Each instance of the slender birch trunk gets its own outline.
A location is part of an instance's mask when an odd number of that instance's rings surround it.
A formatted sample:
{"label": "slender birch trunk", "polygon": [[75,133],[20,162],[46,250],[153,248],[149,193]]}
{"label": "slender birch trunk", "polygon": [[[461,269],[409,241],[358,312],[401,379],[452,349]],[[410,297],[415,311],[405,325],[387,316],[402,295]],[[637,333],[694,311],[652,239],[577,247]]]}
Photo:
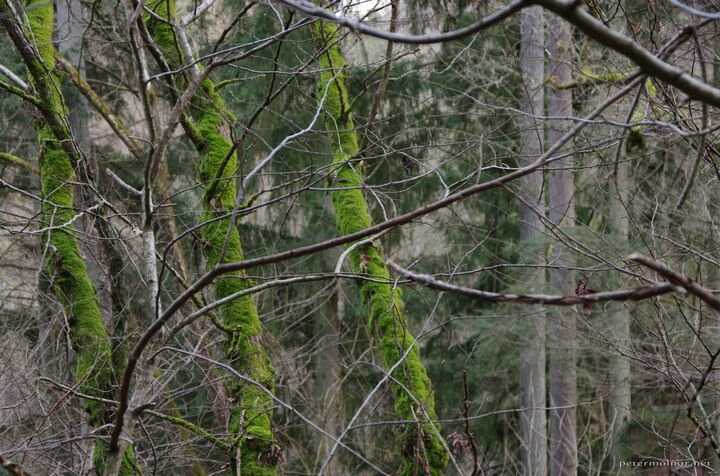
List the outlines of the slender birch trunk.
{"label": "slender birch trunk", "polygon": [[[335,150],[333,162],[336,166],[332,186],[344,189],[330,192],[335,209],[337,228],[341,234],[346,235],[368,228],[372,223],[367,204],[361,189],[363,182],[363,165],[356,159],[359,152],[358,139],[349,107],[349,97],[344,69],[344,59],[339,47],[339,29],[335,25],[317,22],[313,26],[313,36],[319,48],[328,48],[319,58],[321,70],[318,89],[326,114],[326,126]],[[406,355],[401,365],[397,367],[391,376],[400,383],[391,385],[395,402],[395,410],[400,420],[436,419],[432,386],[420,357],[417,343],[409,331],[399,290],[393,290],[393,285],[371,281],[358,281],[361,296],[369,312],[367,325],[370,333],[380,342],[380,351],[385,369],[390,370]],[[428,423],[403,425],[398,443],[403,459],[400,475],[442,475],[448,460],[443,443],[438,436],[438,426]],[[369,275],[382,280],[390,280],[390,275],[379,245],[373,242],[358,247],[349,254],[353,272]]]}
{"label": "slender birch trunk", "polygon": [[[524,474],[528,476],[545,476],[547,472],[547,434],[545,364],[545,341],[546,335],[545,312],[542,306],[532,306],[532,312],[523,328],[521,347],[521,369],[520,382],[522,411],[520,416],[522,461]],[[520,11],[521,50],[520,55],[520,66],[524,90],[521,101],[521,110],[528,115],[521,115],[518,122],[521,130],[520,167],[524,166],[536,160],[543,150],[543,126],[531,115],[542,115],[544,111],[544,15],[541,7],[531,7]],[[519,204],[520,222],[520,240],[525,254],[529,256],[529,261],[535,263],[546,260],[544,253],[537,243],[542,234],[543,225],[540,214],[544,213],[544,204],[542,191],[543,177],[537,172],[518,179],[520,193],[524,201]],[[530,286],[526,292],[539,292],[544,286],[544,270],[530,271],[527,280]]]}

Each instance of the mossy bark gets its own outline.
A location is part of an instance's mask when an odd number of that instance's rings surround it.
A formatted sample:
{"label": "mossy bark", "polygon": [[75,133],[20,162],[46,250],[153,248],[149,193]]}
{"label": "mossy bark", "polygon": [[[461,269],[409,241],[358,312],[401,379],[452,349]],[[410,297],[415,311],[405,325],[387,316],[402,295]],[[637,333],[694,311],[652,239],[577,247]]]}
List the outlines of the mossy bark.
{"label": "mossy bark", "polygon": [[[327,49],[319,58],[321,70],[318,97],[322,98],[327,120],[326,125],[335,149],[333,163],[337,164],[333,186],[344,189],[331,192],[331,197],[335,208],[337,227],[340,233],[347,235],[370,227],[372,223],[362,189],[363,173],[361,164],[356,159],[359,152],[358,141],[350,111],[343,56],[338,45],[339,31],[335,25],[317,22],[313,24],[313,34],[318,47]],[[402,385],[392,384],[396,415],[402,420],[423,420],[426,414],[431,419],[436,419],[432,386],[420,357],[415,340],[409,331],[399,290],[394,291],[391,284],[372,281],[359,281],[361,296],[369,311],[367,326],[380,343],[380,350],[385,368],[389,370],[406,354],[402,364],[396,368],[392,375]],[[449,458],[438,435],[438,428],[427,423],[404,425],[398,442],[403,458],[402,475],[429,474],[442,475]],[[381,251],[375,243],[361,245],[349,255],[353,271],[390,282],[390,275]]]}
{"label": "mossy bark", "polygon": [[[271,422],[273,401],[265,391],[257,386],[233,379],[230,385],[229,399],[237,404],[231,410],[230,432],[238,438],[235,446],[239,448],[240,473],[262,476],[277,475],[279,448],[271,430]],[[232,334],[226,343],[227,356],[234,369],[268,389],[274,391],[275,372],[263,345],[262,330],[253,296],[245,296],[222,306],[221,311],[224,325]],[[232,146],[227,137],[224,119],[215,107],[218,99],[210,82],[206,81],[202,87],[214,101],[205,104],[198,122],[200,132],[205,144],[199,166],[199,179],[206,183],[206,192],[212,188],[213,179],[233,174],[237,166],[236,157],[233,153],[225,165],[226,173],[220,170]],[[202,229],[203,249],[209,267],[214,267],[222,261],[235,262],[244,260],[239,234],[231,219],[227,218],[206,224]],[[208,221],[233,209],[236,201],[236,187],[234,179],[221,179],[211,195],[205,194],[203,221]],[[242,272],[235,272],[217,279],[212,285],[217,298],[223,298],[248,288],[253,284]]]}
{"label": "mossy bark", "polygon": [[[193,103],[199,141],[194,144],[201,154],[198,166],[198,179],[205,184],[203,200],[203,221],[209,221],[234,209],[236,205],[236,181],[231,177],[237,169],[237,156],[230,152],[232,147],[228,124],[232,117],[210,80],[204,80]],[[231,456],[235,461],[235,472],[242,475],[265,476],[276,475],[281,455],[281,449],[272,432],[271,425],[273,400],[262,388],[231,377],[228,399],[235,404],[231,409],[229,428],[233,439]],[[231,334],[226,343],[227,357],[235,370],[274,393],[275,372],[264,346],[263,331],[253,296],[244,296],[221,307],[222,322]],[[203,225],[201,234],[204,244],[203,251],[209,268],[223,262],[243,261],[243,252],[239,234],[232,219],[226,218]],[[181,59],[172,28],[166,23],[152,21],[149,29],[159,47],[163,49],[169,64],[176,67]],[[252,283],[242,271],[221,276],[213,284],[214,294],[220,299],[250,287]],[[155,13],[165,18],[174,18],[174,1],[163,0],[149,5]]]}
{"label": "mossy bark", "polygon": [[[55,74],[55,51],[52,41],[54,14],[52,3],[34,0],[29,5],[37,4],[37,8],[28,8],[26,15],[28,20],[27,33],[10,29],[10,35],[23,58],[32,78],[32,84],[41,100],[39,106],[44,119],[38,122],[38,134],[40,145],[39,160],[43,203],[41,228],[49,229],[40,235],[44,246],[49,249],[46,263],[57,298],[63,304],[71,333],[73,347],[76,352],[76,376],[80,392],[91,396],[108,397],[113,387],[113,376],[111,364],[111,344],[103,323],[95,290],[88,276],[86,265],[81,255],[73,226],[74,217],[73,188],[76,161],[81,155],[68,152],[78,149],[67,146],[74,143],[59,86],[59,81]],[[100,402],[85,399],[84,404],[90,426],[98,427],[107,422],[107,413]],[[95,446],[94,463],[97,473],[103,472],[105,447],[103,440],[97,439]],[[122,474],[135,474],[136,466],[133,452],[130,448],[125,456]],[[6,13],[11,12],[7,3],[1,2],[0,7]],[[34,39],[31,44],[27,37]]]}

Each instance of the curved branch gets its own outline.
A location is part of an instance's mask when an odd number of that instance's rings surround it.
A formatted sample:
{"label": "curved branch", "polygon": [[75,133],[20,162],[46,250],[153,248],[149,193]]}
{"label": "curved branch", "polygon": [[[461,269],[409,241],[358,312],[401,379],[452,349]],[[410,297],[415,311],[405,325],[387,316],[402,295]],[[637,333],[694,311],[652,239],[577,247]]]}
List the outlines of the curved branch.
{"label": "curved branch", "polygon": [[3,152],[0,152],[0,159],[6,162],[11,163],[17,165],[30,172],[34,174],[39,176],[40,172],[39,168],[31,164],[26,160],[11,154]]}
{"label": "curved branch", "polygon": [[464,38],[501,22],[526,7],[533,3],[528,0],[517,0],[509,5],[504,9],[494,13],[477,22],[463,28],[442,33],[423,35],[406,35],[373,28],[360,21],[337,15],[329,10],[301,0],[279,0],[280,3],[291,9],[298,11],[308,16],[323,19],[347,27],[355,32],[365,34],[397,43],[414,44],[429,44],[445,42]]}
{"label": "curved branch", "polygon": [[720,299],[714,296],[710,290],[694,282],[686,276],[673,270],[664,264],[638,253],[635,253],[627,257],[630,260],[636,262],[656,272],[673,284],[684,288],[690,293],[696,296],[706,303],[715,310],[720,310]]}
{"label": "curved branch", "polygon": [[132,154],[139,160],[144,160],[145,156],[144,152],[135,140],[131,137],[131,133],[118,117],[112,113],[109,107],[92,88],[72,65],[60,54],[56,53],[55,57],[58,70],[66,72],[69,76],[71,81],[80,92],[105,120],[119,139],[123,142]]}
{"label": "curved branch", "polygon": [[716,20],[720,19],[720,13],[713,13],[704,11],[685,4],[677,0],[665,0],[674,6],[690,14],[703,18]]}

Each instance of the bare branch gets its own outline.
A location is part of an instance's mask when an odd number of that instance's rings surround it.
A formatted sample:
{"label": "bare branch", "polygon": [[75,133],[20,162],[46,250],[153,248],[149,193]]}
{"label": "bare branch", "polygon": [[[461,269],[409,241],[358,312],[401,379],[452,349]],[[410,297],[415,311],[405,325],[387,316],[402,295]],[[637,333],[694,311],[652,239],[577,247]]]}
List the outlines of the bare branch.
{"label": "bare branch", "polygon": [[331,11],[302,0],[278,0],[284,5],[289,8],[300,12],[312,17],[325,19],[347,27],[353,31],[365,34],[390,41],[409,44],[428,44],[445,42],[464,38],[501,22],[532,3],[527,0],[517,0],[502,10],[498,11],[471,25],[460,29],[438,34],[418,35],[408,35],[395,33],[377,29],[369,26],[365,23],[335,14]]}
{"label": "bare branch", "polygon": [[608,301],[615,301],[642,300],[673,292],[682,292],[683,290],[671,284],[662,284],[654,286],[644,286],[592,294],[580,295],[511,294],[495,293],[453,285],[436,279],[430,275],[415,273],[400,266],[391,260],[387,260],[387,264],[395,271],[401,275],[435,290],[459,294],[485,301],[498,302],[568,306],[580,304]]}
{"label": "bare branch", "polygon": [[0,72],[7,77],[12,81],[20,88],[26,92],[30,89],[27,83],[26,83],[18,76],[6,67],[4,65],[0,65]]}
{"label": "bare branch", "polygon": [[8,153],[0,152],[0,159],[7,162],[17,165],[30,172],[36,175],[40,176],[40,170],[35,166],[31,164],[26,160],[16,156]]}
{"label": "bare branch", "polygon": [[684,288],[690,293],[698,297],[703,301],[716,310],[720,310],[720,299],[714,296],[710,290],[694,282],[686,276],[673,270],[666,265],[659,262],[648,257],[638,253],[634,253],[627,258],[655,271],[666,279],[671,283]]}
{"label": "bare branch", "polygon": [[591,38],[627,57],[637,64],[642,72],[664,81],[682,91],[692,98],[715,106],[720,108],[720,89],[713,87],[682,70],[665,62],[646,49],[636,41],[611,29],[580,7],[583,2],[556,0],[537,0],[538,4],[560,16]]}

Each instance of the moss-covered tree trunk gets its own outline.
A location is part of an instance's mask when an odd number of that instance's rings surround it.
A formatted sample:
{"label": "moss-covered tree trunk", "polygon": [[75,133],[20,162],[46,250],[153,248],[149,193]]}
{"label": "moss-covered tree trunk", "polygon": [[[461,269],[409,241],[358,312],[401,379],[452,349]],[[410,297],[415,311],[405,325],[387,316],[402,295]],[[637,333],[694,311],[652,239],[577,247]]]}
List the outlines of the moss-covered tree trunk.
{"label": "moss-covered tree trunk", "polygon": [[[12,17],[5,22],[9,34],[30,72],[32,85],[40,101],[38,105],[43,118],[38,119],[39,157],[42,202],[40,230],[45,230],[40,235],[47,259],[46,265],[55,294],[64,307],[71,333],[73,347],[76,353],[76,378],[80,392],[87,395],[108,398],[113,388],[113,374],[111,364],[111,343],[103,324],[99,304],[75,235],[77,220],[73,197],[76,167],[81,166],[82,155],[70,132],[68,116],[62,98],[59,80],[55,73],[55,49],[52,42],[54,19],[53,4],[40,0],[31,0],[26,15],[28,24],[23,28],[20,19]],[[90,426],[99,427],[108,422],[107,414],[101,402],[85,399],[84,404]],[[105,444],[101,438],[95,442],[94,463],[96,472],[101,473],[104,465]],[[133,474],[135,466],[133,453],[130,447],[125,456],[122,474]],[[7,2],[0,2],[0,11],[11,16],[12,10]]]}
{"label": "moss-covered tree trunk", "polygon": [[[336,25],[317,22],[313,24],[313,35],[318,46],[327,50],[320,56],[320,81],[318,91],[326,113],[326,125],[335,149],[333,161],[336,166],[332,186],[343,189],[332,191],[331,196],[335,208],[338,231],[345,235],[363,230],[371,226],[372,222],[362,190],[363,179],[362,166],[357,158],[359,150],[358,141],[350,111],[343,56],[338,45],[339,31]],[[402,385],[392,384],[396,415],[402,420],[435,419],[434,398],[430,382],[423,364],[414,338],[409,331],[399,290],[393,291],[393,285],[372,281],[359,281],[361,296],[369,311],[367,327],[380,343],[380,350],[385,368],[390,370],[405,356],[401,365],[397,366],[392,375]],[[428,474],[441,475],[449,459],[438,435],[437,426],[426,423],[404,425],[399,441],[399,449],[403,456],[402,475]],[[359,246],[351,252],[350,259],[353,270],[377,279],[390,281],[390,275],[381,251],[375,242]]]}
{"label": "moss-covered tree trunk", "polygon": [[[198,177],[204,185],[202,221],[207,223],[202,227],[203,250],[209,269],[223,262],[242,261],[244,257],[239,234],[232,218],[216,219],[235,209],[237,196],[235,176],[238,167],[236,153],[231,153],[230,126],[234,119],[215,90],[214,84],[209,80],[204,80],[198,95],[193,101],[193,115],[196,122],[195,146],[200,154]],[[281,455],[281,449],[272,432],[271,426],[273,399],[267,392],[258,386],[230,376],[228,398],[234,405],[230,410],[229,429],[232,439],[234,474],[261,476],[276,475]],[[222,322],[231,335],[226,342],[227,357],[235,370],[274,393],[275,372],[263,343],[263,331],[253,296],[244,296],[221,307]],[[168,64],[177,67],[182,57],[177,48],[177,42],[172,27],[165,23],[152,22],[150,30],[156,42],[164,51]],[[213,284],[214,293],[219,300],[253,285],[243,272],[234,272],[217,279]],[[175,3],[169,0],[162,0],[149,5],[160,17],[174,19]]]}
{"label": "moss-covered tree trunk", "polygon": [[[271,430],[271,423],[273,400],[262,388],[233,378],[230,385],[229,398],[237,404],[231,410],[230,432],[238,438],[236,442],[238,474],[263,476],[276,474],[280,450]],[[199,101],[202,108],[198,123],[200,133],[204,142],[199,167],[199,179],[205,183],[204,210],[203,221],[210,221],[233,210],[236,200],[236,185],[234,179],[225,178],[212,185],[216,178],[234,175],[237,168],[236,154],[232,153],[224,168],[221,168],[233,144],[228,140],[229,129],[221,112],[224,108],[211,83],[207,80],[203,86],[206,97]],[[273,392],[275,373],[263,343],[262,328],[253,296],[245,296],[225,305],[221,310],[224,325],[232,333],[226,344],[227,357],[234,369]],[[238,262],[244,259],[239,234],[230,217],[208,223],[202,228],[203,250],[210,269],[222,262]],[[253,285],[243,272],[236,272],[218,279],[212,285],[217,298],[223,298],[248,288]]]}

